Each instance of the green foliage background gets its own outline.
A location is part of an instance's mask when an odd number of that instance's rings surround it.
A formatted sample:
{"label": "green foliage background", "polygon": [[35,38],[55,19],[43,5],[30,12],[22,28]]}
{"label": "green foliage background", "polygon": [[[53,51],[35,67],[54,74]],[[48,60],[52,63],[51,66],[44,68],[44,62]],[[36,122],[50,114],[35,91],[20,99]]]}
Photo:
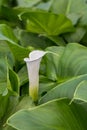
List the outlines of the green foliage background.
{"label": "green foliage background", "polygon": [[[61,130],[87,130],[87,0],[0,0],[0,130]],[[28,94],[28,89],[29,84],[26,65],[23,58],[27,57],[32,50],[37,50],[42,50],[50,52],[45,55],[41,63],[39,75],[40,75],[39,96],[39,100],[37,106],[34,104]]]}

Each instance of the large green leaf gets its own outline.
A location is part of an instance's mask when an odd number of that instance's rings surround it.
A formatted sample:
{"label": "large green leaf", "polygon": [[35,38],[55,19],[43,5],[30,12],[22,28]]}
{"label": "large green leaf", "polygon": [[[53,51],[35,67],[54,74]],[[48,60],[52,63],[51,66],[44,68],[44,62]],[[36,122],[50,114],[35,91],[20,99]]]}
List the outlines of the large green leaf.
{"label": "large green leaf", "polygon": [[85,0],[65,0],[67,1],[63,0],[54,0],[50,9],[51,11],[57,14],[61,14],[61,13],[68,17],[72,22],[74,26],[75,24],[76,29],[75,33],[71,33],[66,36],[65,38],[67,42],[80,42],[80,41],[83,37],[86,31],[86,27],[85,29],[84,26],[87,26],[87,5]]}
{"label": "large green leaf", "polygon": [[22,110],[18,112],[13,115],[8,119],[7,124],[19,130],[37,130],[35,129],[42,130],[73,130],[73,129],[77,130],[86,130],[87,128],[87,114],[85,110],[79,105],[73,103],[70,105],[69,106],[69,101],[67,99],[64,99],[60,100],[55,100],[42,105],[37,107],[33,109],[30,109]]}
{"label": "large green leaf", "polygon": [[[58,14],[62,13],[67,15],[67,16],[73,20],[73,17],[75,22],[76,18],[75,15],[77,15],[78,19],[80,15],[81,17],[81,22],[83,25],[87,25],[86,22],[87,24],[87,5],[85,0],[65,0],[67,1],[63,0],[54,0],[52,6],[51,7],[51,11],[57,13]],[[74,18],[73,16],[74,14]]]}
{"label": "large green leaf", "polygon": [[9,106],[8,107],[7,109],[5,105],[4,109],[6,110],[6,114],[5,112],[4,116],[2,120],[3,120],[2,124],[3,122],[2,126],[2,129],[1,129],[1,125],[0,127],[0,130],[16,130],[16,129],[13,128],[7,125],[6,122],[7,118],[13,114],[14,113],[22,109],[26,109],[35,107],[35,105],[32,101],[30,97],[28,96],[22,97],[20,100],[18,97],[14,96],[12,96],[12,93],[8,98],[6,103],[8,104],[5,104]]}
{"label": "large green leaf", "polygon": [[73,27],[71,22],[68,18],[61,14],[62,15],[58,15],[56,14],[50,13],[43,11],[27,11],[29,12],[25,12],[21,14],[20,13],[20,18],[23,19],[27,20],[27,30],[31,32],[43,34],[52,35],[58,35],[63,33],[70,32],[74,31],[74,27]]}
{"label": "large green leaf", "polygon": [[29,49],[25,48],[24,48],[16,43],[18,42],[18,41],[11,28],[4,24],[0,24],[0,40],[8,41],[7,42],[7,43],[11,50],[16,60],[20,61],[24,59],[23,58],[27,56],[30,51]]}
{"label": "large green leaf", "polygon": [[[74,94],[77,89],[80,82],[84,80],[87,80],[87,62],[87,48],[78,44],[74,43],[70,44],[69,44],[65,47],[50,47],[46,49],[49,52],[46,57],[46,67],[47,77],[53,81],[57,81],[56,82],[58,85],[54,88],[47,93],[43,98],[42,96],[41,102],[45,102],[49,100],[55,99],[56,98],[67,97],[71,99],[71,101],[74,97]],[[82,90],[82,95],[86,96],[85,95]],[[74,77],[73,79],[71,78]],[[81,98],[80,96],[79,98]],[[86,85],[85,86],[86,88]]]}
{"label": "large green leaf", "polygon": [[[59,68],[59,76],[63,78],[76,76],[77,75],[87,74],[87,68],[86,70],[87,62],[87,55],[86,57],[87,53],[87,48],[85,47],[75,43],[70,43],[72,44],[68,44],[67,47],[66,47],[64,52],[60,59]],[[66,60],[67,58],[67,62]]]}
{"label": "large green leaf", "polygon": [[[78,85],[85,80],[87,80],[87,74],[79,76],[78,76],[71,79],[65,82],[58,85],[52,89],[45,95],[41,98],[39,103],[44,103],[50,100],[57,99],[59,98],[66,97],[72,100],[74,100],[75,97],[76,99],[76,94],[75,94],[78,88]],[[85,90],[82,91],[80,92],[83,96],[84,94],[84,97],[87,97],[85,93],[85,96],[83,91]],[[79,96],[80,100],[83,100],[81,96]],[[83,89],[83,86],[80,87]],[[86,86],[85,87],[86,89]]]}
{"label": "large green leaf", "polygon": [[51,47],[46,49],[46,51],[50,52],[49,51],[52,53],[47,54],[46,58],[47,60],[47,65],[46,63],[47,69],[47,74],[48,78],[50,78],[54,80],[56,80],[60,82],[60,80],[68,79],[68,78],[79,75],[84,74],[86,74],[87,72],[87,48],[76,43],[71,43],[69,44],[65,47]]}

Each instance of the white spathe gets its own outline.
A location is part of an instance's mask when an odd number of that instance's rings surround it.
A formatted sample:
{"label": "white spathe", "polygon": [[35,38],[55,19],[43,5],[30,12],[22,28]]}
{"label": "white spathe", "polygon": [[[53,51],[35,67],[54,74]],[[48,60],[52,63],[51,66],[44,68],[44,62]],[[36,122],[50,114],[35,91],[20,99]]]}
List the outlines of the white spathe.
{"label": "white spathe", "polygon": [[46,52],[38,50],[34,50],[36,51],[33,51],[29,54],[29,58],[24,58],[25,63],[26,61],[27,66],[29,81],[29,95],[32,97],[33,101],[37,101],[38,100],[38,96],[39,82],[39,73],[40,63],[42,58],[46,53]]}

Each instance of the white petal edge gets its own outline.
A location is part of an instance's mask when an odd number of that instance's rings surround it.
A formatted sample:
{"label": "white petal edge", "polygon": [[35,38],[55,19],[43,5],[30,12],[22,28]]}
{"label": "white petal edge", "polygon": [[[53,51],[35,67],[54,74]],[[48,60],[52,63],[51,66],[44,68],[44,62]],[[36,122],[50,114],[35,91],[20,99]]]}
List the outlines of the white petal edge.
{"label": "white petal edge", "polygon": [[36,51],[32,51],[29,55],[29,58],[24,58],[24,61],[28,62],[36,60],[44,56],[47,52],[38,50],[34,50]]}

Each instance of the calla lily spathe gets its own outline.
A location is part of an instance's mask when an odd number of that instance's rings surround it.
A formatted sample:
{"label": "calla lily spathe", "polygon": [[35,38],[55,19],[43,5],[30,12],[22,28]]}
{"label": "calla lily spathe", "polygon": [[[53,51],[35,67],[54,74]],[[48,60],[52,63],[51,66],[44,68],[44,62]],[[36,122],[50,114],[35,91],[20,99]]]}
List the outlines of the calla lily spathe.
{"label": "calla lily spathe", "polygon": [[27,66],[29,81],[29,94],[30,96],[33,100],[34,101],[36,102],[38,100],[38,96],[39,84],[39,73],[40,63],[42,58],[46,53],[46,52],[38,50],[34,50],[36,51],[32,51],[29,55],[29,58],[24,58],[25,63],[26,61]]}

